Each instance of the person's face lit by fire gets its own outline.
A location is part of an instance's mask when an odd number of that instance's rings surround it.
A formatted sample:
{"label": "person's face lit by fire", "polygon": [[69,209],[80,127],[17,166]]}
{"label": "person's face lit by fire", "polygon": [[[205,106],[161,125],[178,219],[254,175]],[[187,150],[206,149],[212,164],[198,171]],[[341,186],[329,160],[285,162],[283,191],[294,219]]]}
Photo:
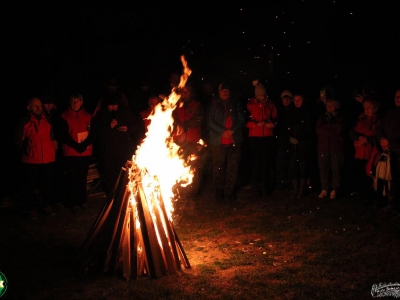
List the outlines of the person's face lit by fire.
{"label": "person's face lit by fire", "polygon": [[219,96],[221,100],[228,100],[230,96],[230,90],[228,89],[223,89],[219,90]]}
{"label": "person's face lit by fire", "polygon": [[171,73],[169,77],[169,80],[171,88],[178,87],[180,80],[180,75],[177,73]]}
{"label": "person's face lit by fire", "polygon": [[70,107],[75,111],[79,111],[81,108],[83,104],[83,99],[82,99],[78,97],[72,97],[70,100]]}
{"label": "person's face lit by fire", "polygon": [[374,107],[373,103],[366,101],[363,104],[364,108],[364,112],[366,116],[371,117],[372,117],[375,112],[376,112],[376,108]]}
{"label": "person's face lit by fire", "polygon": [[181,96],[182,101],[186,102],[190,102],[192,99],[192,92],[191,87],[183,87],[182,91]]}
{"label": "person's face lit by fire", "polygon": [[299,108],[303,105],[304,99],[301,95],[297,95],[296,96],[295,95],[293,99],[294,105],[298,108]]}
{"label": "person's face lit by fire", "polygon": [[29,103],[27,107],[28,110],[32,112],[32,113],[36,115],[40,115],[41,114],[43,110],[42,109],[42,103],[40,99],[38,98],[33,98]]}
{"label": "person's face lit by fire", "polygon": [[161,99],[158,97],[153,97],[149,99],[148,103],[151,110],[152,111],[154,111],[156,106],[160,103],[161,103]]}
{"label": "person's face lit by fire", "polygon": [[261,95],[257,95],[257,99],[262,103],[263,103],[267,102],[268,98],[268,95],[264,94],[259,94]]}
{"label": "person's face lit by fire", "polygon": [[331,113],[335,111],[335,104],[331,101],[327,101],[326,104],[326,111],[329,113]]}
{"label": "person's face lit by fire", "polygon": [[54,103],[43,103],[43,108],[44,108],[46,112],[51,112],[51,111],[53,108],[54,107]]}
{"label": "person's face lit by fire", "polygon": [[395,102],[396,106],[400,107],[400,90],[397,90],[395,96]]}
{"label": "person's face lit by fire", "polygon": [[289,96],[284,96],[282,99],[282,104],[286,107],[287,107],[291,104],[292,100]]}

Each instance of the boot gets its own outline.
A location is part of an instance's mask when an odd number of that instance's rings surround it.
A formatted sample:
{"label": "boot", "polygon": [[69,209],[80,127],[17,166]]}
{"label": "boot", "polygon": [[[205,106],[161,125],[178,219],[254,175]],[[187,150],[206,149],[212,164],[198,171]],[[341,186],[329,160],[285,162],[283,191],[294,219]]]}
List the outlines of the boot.
{"label": "boot", "polygon": [[299,192],[299,181],[297,180],[292,180],[293,192],[294,197],[297,197]]}
{"label": "boot", "polygon": [[300,181],[298,193],[297,198],[302,198],[304,196],[305,190],[306,185],[307,181],[306,179],[300,179]]}

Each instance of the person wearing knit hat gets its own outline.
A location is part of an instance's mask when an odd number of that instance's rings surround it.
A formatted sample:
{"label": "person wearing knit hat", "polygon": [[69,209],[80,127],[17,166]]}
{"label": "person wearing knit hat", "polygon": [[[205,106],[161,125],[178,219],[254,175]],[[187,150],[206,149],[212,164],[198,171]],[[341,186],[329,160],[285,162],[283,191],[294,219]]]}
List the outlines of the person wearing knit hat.
{"label": "person wearing knit hat", "polygon": [[267,196],[273,185],[271,175],[273,167],[275,140],[274,128],[277,122],[278,114],[276,106],[268,97],[265,87],[257,80],[253,80],[252,84],[255,88],[255,96],[249,100],[246,106],[248,111],[249,119],[246,125],[248,132],[250,147],[253,156],[252,175],[252,184],[257,196]]}
{"label": "person wearing knit hat", "polygon": [[290,117],[290,110],[293,106],[292,101],[293,94],[290,90],[284,89],[281,94],[281,102],[277,105],[279,118],[279,123],[275,130],[277,134],[276,162],[276,181],[277,185],[276,187],[279,191],[287,188],[291,185],[291,181],[289,177],[289,157],[291,148],[291,144],[289,141],[289,136],[288,125]]}
{"label": "person wearing knit hat", "polygon": [[219,202],[223,201],[227,203],[233,204],[236,200],[237,187],[239,174],[239,168],[242,152],[242,144],[244,140],[244,133],[245,115],[240,101],[231,92],[229,85],[225,82],[221,82],[218,86],[218,93],[212,101],[212,109],[209,109],[207,115],[207,123],[209,130],[209,144],[212,162],[213,183],[215,190],[215,200]]}
{"label": "person wearing knit hat", "polygon": [[293,95],[291,91],[289,90],[284,90],[281,94],[281,99],[283,99],[285,97],[289,97],[291,100],[293,97]]}
{"label": "person wearing knit hat", "polygon": [[255,95],[257,98],[260,97],[265,96],[267,95],[265,87],[257,80],[255,80],[252,82],[255,87]]}

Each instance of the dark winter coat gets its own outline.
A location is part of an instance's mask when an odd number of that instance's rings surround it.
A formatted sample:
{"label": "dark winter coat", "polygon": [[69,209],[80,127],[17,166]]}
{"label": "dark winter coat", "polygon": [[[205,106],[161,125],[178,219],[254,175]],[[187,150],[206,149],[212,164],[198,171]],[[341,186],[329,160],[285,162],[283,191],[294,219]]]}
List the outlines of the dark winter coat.
{"label": "dark winter coat", "polygon": [[340,112],[330,113],[324,112],[326,113],[321,114],[317,121],[316,125],[317,143],[317,152],[325,152],[344,153],[344,137],[345,121],[344,117]]}

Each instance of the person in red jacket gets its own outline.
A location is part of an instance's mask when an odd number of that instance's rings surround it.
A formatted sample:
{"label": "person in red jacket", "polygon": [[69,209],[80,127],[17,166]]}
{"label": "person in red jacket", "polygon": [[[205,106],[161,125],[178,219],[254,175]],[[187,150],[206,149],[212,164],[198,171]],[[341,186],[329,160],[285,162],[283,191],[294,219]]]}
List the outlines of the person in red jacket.
{"label": "person in red jacket", "polygon": [[183,158],[190,164],[191,168],[194,172],[192,183],[189,187],[188,196],[196,196],[199,192],[201,179],[202,175],[200,163],[200,154],[201,146],[200,142],[201,138],[201,129],[203,114],[203,107],[201,103],[195,99],[195,93],[192,86],[189,84],[182,88],[181,97],[172,115],[174,119],[174,130],[172,134],[174,139],[174,142],[179,145],[183,151]]}
{"label": "person in red jacket", "polygon": [[92,117],[92,115],[86,111],[83,105],[83,96],[78,93],[69,96],[69,107],[61,115],[59,127],[64,163],[66,173],[67,203],[64,205],[75,211],[82,209],[86,209],[87,205],[87,196],[86,189],[89,166],[92,156],[92,145],[84,142],[89,134]]}
{"label": "person in red jacket", "polygon": [[[17,126],[15,137],[16,146],[21,155],[24,178],[23,195],[27,208],[29,217],[33,220],[39,219],[39,212],[43,209],[49,215],[54,216],[55,214],[51,207],[54,203],[52,195],[52,189],[51,185],[57,145],[54,136],[52,125],[43,113],[42,103],[39,98],[35,97],[29,100],[27,107],[28,111],[28,115],[20,120]],[[41,204],[38,198],[41,197]],[[36,196],[39,191],[39,197]]]}
{"label": "person in red jacket", "polygon": [[365,97],[363,102],[364,112],[359,115],[356,125],[350,130],[350,137],[353,142],[354,148],[355,149],[354,158],[356,161],[356,168],[357,175],[354,179],[354,185],[356,189],[352,194],[359,194],[362,199],[371,204],[376,197],[376,193],[373,188],[373,177],[367,174],[366,167],[368,162],[369,162],[374,150],[376,151],[376,147],[379,143],[377,135],[377,128],[381,125],[381,120],[379,112],[380,104],[374,97]]}
{"label": "person in red jacket", "polygon": [[151,115],[153,115],[155,111],[155,107],[159,104],[162,103],[162,99],[157,95],[150,95],[148,99],[148,107],[146,110],[142,110],[140,113],[143,123],[145,129],[145,133],[146,133],[151,122]]}
{"label": "person in red jacket", "polygon": [[273,157],[275,140],[274,129],[277,122],[278,116],[277,106],[270,100],[263,85],[258,80],[254,80],[253,84],[255,87],[255,97],[251,98],[246,105],[249,115],[249,119],[245,126],[248,128],[249,143],[253,159],[253,169],[252,180],[255,190],[262,196],[267,196],[269,188],[272,188],[272,180],[271,175],[273,168]]}

